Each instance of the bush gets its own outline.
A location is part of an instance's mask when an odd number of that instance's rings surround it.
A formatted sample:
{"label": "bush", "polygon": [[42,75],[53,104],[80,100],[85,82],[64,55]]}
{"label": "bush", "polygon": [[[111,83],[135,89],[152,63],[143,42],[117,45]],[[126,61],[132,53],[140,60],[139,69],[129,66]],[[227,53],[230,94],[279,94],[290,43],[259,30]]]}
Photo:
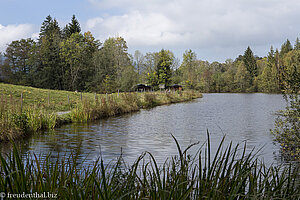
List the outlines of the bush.
{"label": "bush", "polygon": [[300,100],[298,94],[294,95],[290,94],[291,95],[285,95],[286,100],[288,103],[288,107],[287,105],[286,110],[278,112],[277,114],[278,116],[275,123],[275,127],[272,131],[272,132],[275,136],[277,141],[280,142],[285,156],[289,159],[293,159],[300,160]]}
{"label": "bush", "polygon": [[28,118],[26,114],[27,113],[22,112],[21,114],[17,114],[17,113],[12,114],[12,120],[16,127],[18,129],[22,132],[27,132],[29,129]]}

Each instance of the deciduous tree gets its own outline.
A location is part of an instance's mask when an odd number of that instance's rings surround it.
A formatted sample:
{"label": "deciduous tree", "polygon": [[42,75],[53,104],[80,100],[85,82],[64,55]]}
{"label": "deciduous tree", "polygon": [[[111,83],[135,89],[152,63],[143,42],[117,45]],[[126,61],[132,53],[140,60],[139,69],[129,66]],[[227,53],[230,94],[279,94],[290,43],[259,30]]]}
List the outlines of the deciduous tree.
{"label": "deciduous tree", "polygon": [[197,78],[196,75],[196,62],[197,56],[196,58],[196,53],[191,50],[186,50],[184,54],[183,55],[183,61],[180,67],[180,70],[182,74],[183,80],[184,83],[186,88],[188,88],[192,89],[196,87]]}
{"label": "deciduous tree", "polygon": [[14,77],[14,83],[19,83],[26,84],[28,79],[28,75],[31,69],[31,67],[28,62],[31,53],[31,49],[32,47],[35,43],[32,39],[28,38],[29,39],[24,39],[13,41],[10,43],[6,49],[5,55],[7,64],[10,66],[11,73]]}
{"label": "deciduous tree", "polygon": [[172,70],[171,68],[173,64],[174,58],[174,56],[172,52],[171,51],[162,49],[158,54],[158,58],[159,58],[158,62],[156,66],[156,70],[158,82],[159,84],[163,84],[166,86],[168,86],[169,85],[171,80]]}
{"label": "deciduous tree", "polygon": [[74,91],[79,89],[78,86],[77,82],[79,77],[81,73],[79,72],[83,71],[84,65],[83,67],[84,53],[84,39],[82,35],[78,33],[73,33],[69,38],[64,41],[63,40],[60,44],[60,56],[62,59],[64,63],[64,85],[68,90],[72,90]]}

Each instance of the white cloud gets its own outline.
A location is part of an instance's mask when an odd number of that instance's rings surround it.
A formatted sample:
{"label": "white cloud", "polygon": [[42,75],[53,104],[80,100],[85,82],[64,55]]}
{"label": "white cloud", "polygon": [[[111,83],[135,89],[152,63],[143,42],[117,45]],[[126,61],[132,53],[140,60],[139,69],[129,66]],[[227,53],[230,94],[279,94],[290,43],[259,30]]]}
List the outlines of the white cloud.
{"label": "white cloud", "polygon": [[15,24],[4,26],[0,24],[0,52],[4,52],[6,48],[9,43],[15,40],[18,40],[23,38],[27,38],[32,37],[30,38],[36,39],[38,35],[34,32],[34,28],[33,25],[29,24],[25,24],[13,25]]}
{"label": "white cloud", "polygon": [[[222,53],[222,48],[228,56],[228,50],[233,49],[232,52],[236,52],[236,49],[242,46],[245,48],[249,45],[254,48],[262,49],[265,45],[268,51],[270,45],[282,42],[288,38],[293,41],[300,33],[300,27],[298,21],[300,14],[300,0],[183,0],[154,0],[150,1],[130,0],[118,0],[114,1],[106,0],[89,0],[94,6],[98,6],[101,11],[104,15],[98,18],[88,20],[87,24],[87,28],[93,32],[98,39],[103,40],[110,36],[114,36],[117,34],[125,38],[129,45],[134,48],[157,47],[157,49],[166,48],[178,48],[182,49],[193,48],[201,50],[210,51],[206,48],[217,49]],[[117,15],[114,13],[121,13]]]}
{"label": "white cloud", "polygon": [[129,44],[134,45],[141,45],[152,46],[168,44],[181,39],[187,35],[186,33],[180,31],[174,22],[165,16],[159,13],[142,13],[138,11],[134,11],[127,14],[120,16],[112,16],[105,19],[101,18],[97,18],[91,19],[87,22],[87,28],[91,29],[93,33],[96,33],[98,37],[102,39],[111,36],[120,35],[126,39]]}

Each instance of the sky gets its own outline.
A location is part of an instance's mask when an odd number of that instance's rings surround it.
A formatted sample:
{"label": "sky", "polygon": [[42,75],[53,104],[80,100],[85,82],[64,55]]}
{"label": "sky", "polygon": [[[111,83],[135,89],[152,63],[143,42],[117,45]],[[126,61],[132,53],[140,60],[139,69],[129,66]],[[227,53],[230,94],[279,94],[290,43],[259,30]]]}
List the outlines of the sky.
{"label": "sky", "polygon": [[62,28],[69,23],[74,13],[80,24],[83,32],[91,31],[95,38],[103,42],[109,37],[122,36],[127,42],[128,50],[132,55],[137,49],[143,53],[152,52],[157,52],[163,49],[171,50],[179,60],[185,51],[191,48],[196,54],[198,59],[202,60],[223,62],[228,58],[234,59],[244,52],[249,45],[255,55],[263,57],[267,54],[271,46],[278,49],[288,38],[293,45],[296,39],[300,34],[300,0],[0,0],[0,52],[4,52],[8,44],[12,41],[30,37],[36,39],[39,33],[40,27],[45,18],[50,15],[58,21]]}

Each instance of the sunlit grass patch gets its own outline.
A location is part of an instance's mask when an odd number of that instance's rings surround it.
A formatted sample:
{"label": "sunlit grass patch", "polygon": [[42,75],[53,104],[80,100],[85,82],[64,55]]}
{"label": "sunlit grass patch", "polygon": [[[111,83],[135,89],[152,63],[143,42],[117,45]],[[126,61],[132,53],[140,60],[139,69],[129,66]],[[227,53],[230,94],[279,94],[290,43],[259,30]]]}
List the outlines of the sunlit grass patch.
{"label": "sunlit grass patch", "polygon": [[[194,91],[160,92],[148,92],[140,93],[136,92],[128,93],[97,94],[93,93],[82,93],[66,91],[50,90],[14,85],[0,83],[0,141],[19,138],[23,136],[43,130],[51,129],[64,123],[77,122],[85,122],[111,116],[137,111],[143,108],[151,108],[155,106],[172,103],[187,101],[196,98],[202,97],[202,94]],[[70,111],[68,114],[60,115],[61,111]]]}

